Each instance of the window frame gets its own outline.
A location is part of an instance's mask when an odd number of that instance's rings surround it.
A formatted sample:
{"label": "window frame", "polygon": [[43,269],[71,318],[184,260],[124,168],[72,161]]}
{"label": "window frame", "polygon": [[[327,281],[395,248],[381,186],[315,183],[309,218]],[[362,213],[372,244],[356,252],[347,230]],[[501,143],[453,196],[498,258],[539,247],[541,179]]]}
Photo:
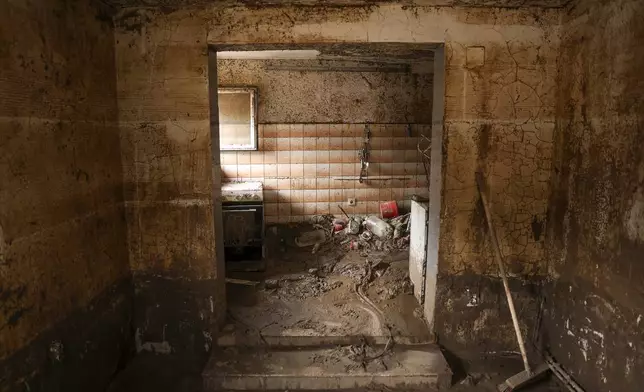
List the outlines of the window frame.
{"label": "window frame", "polygon": [[[218,95],[222,94],[245,93],[249,93],[250,97],[250,110],[251,116],[249,129],[250,135],[250,144],[223,144],[221,141],[221,119],[219,116],[219,123],[220,151],[258,151],[258,127],[257,116],[258,112],[257,108],[258,104],[258,88],[251,86],[219,86],[217,91]],[[218,110],[218,117],[219,115],[219,108]]]}

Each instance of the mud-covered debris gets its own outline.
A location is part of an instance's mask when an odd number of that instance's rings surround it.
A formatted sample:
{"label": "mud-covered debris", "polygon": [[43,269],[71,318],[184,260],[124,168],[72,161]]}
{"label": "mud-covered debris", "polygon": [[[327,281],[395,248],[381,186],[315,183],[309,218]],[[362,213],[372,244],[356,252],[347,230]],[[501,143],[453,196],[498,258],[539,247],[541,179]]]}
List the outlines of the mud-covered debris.
{"label": "mud-covered debris", "polygon": [[413,287],[409,279],[406,276],[405,278],[391,282],[387,287],[381,287],[377,290],[377,294],[380,296],[381,300],[387,300],[392,299],[402,294],[413,294]]}
{"label": "mud-covered debris", "polygon": [[302,233],[295,239],[295,244],[299,247],[306,247],[314,245],[318,245],[318,249],[319,248],[318,244],[326,241],[327,237],[325,231],[318,229],[319,230],[310,231]]}
{"label": "mud-covered debris", "polygon": [[326,214],[324,215],[315,215],[310,218],[310,223],[328,227],[329,226],[333,225],[334,216],[330,214]]}
{"label": "mud-covered debris", "polygon": [[383,300],[387,300],[395,298],[397,295],[397,291],[391,288],[381,288],[378,292],[378,293]]}
{"label": "mud-covered debris", "polygon": [[360,219],[356,217],[352,217],[348,222],[345,231],[346,234],[357,235],[360,231],[361,221]]}
{"label": "mud-covered debris", "polygon": [[398,249],[403,249],[408,247],[409,245],[409,235],[403,237],[395,239],[394,242],[394,246]]}
{"label": "mud-covered debris", "polygon": [[394,233],[393,235],[394,239],[398,239],[402,237],[406,234],[406,230],[402,227],[404,226],[398,226],[394,228]]}
{"label": "mud-covered debris", "polygon": [[469,373],[465,378],[459,382],[460,385],[469,386],[476,386],[482,382],[489,380],[491,378],[489,374],[483,373]]}
{"label": "mud-covered debris", "polygon": [[409,221],[410,216],[410,212],[396,217],[389,220],[389,224],[395,227],[403,225],[407,226]]}
{"label": "mud-covered debris", "polygon": [[326,259],[320,262],[319,266],[318,276],[321,272],[321,274],[327,274],[333,271],[335,267],[343,257],[345,255],[341,254],[335,257]]}
{"label": "mud-covered debris", "polygon": [[275,279],[269,279],[265,280],[265,288],[268,289],[277,289],[279,286],[279,280]]}
{"label": "mud-covered debris", "polygon": [[458,384],[463,385],[470,386],[474,386],[476,385],[475,381],[471,375],[468,375]]}
{"label": "mud-covered debris", "polygon": [[394,227],[394,231],[393,236],[394,239],[398,239],[407,236],[409,233],[410,217],[410,213],[402,215],[397,217],[390,220],[389,224]]}
{"label": "mud-covered debris", "polygon": [[299,275],[287,276],[282,279],[280,279],[276,293],[281,299],[290,300],[300,300],[313,297],[317,297],[342,285],[342,281],[336,281],[330,282],[326,279],[313,274],[303,274]]}
{"label": "mud-covered debris", "polygon": [[364,266],[352,263],[350,264],[345,264],[336,268],[333,272],[350,278],[355,281],[358,282],[362,280],[365,274]]}
{"label": "mud-covered debris", "polygon": [[373,233],[368,230],[364,230],[359,236],[362,241],[369,242],[373,237]]}
{"label": "mud-covered debris", "polygon": [[323,356],[314,356],[312,359],[314,363],[344,363],[345,370],[349,372],[360,369],[374,372],[387,370],[386,366],[382,362],[383,357],[389,356],[391,350],[387,349],[383,352],[381,348],[377,347],[372,347],[366,344],[357,345],[339,346]]}
{"label": "mud-covered debris", "polygon": [[368,260],[371,265],[372,272],[376,277],[380,277],[388,269],[389,265],[390,264],[385,262],[381,259],[376,259],[372,260]]}

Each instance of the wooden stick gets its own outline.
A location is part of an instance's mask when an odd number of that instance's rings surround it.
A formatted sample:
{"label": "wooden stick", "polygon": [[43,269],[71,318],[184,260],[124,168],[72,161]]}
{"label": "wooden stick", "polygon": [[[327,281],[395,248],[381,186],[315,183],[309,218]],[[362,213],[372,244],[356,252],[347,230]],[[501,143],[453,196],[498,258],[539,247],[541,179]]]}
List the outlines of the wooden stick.
{"label": "wooden stick", "polygon": [[520,350],[524,364],[525,371],[529,374],[531,374],[531,369],[528,360],[524,342],[521,332],[519,324],[506,273],[500,249],[492,221],[485,192],[485,181],[481,172],[476,172],[475,176],[478,190],[481,198],[484,209],[490,237],[494,250],[495,257],[503,283],[511,315]]}
{"label": "wooden stick", "polygon": [[225,279],[226,283],[243,285],[250,286],[255,286],[259,284],[261,282],[255,281],[246,280],[230,278],[227,278]]}

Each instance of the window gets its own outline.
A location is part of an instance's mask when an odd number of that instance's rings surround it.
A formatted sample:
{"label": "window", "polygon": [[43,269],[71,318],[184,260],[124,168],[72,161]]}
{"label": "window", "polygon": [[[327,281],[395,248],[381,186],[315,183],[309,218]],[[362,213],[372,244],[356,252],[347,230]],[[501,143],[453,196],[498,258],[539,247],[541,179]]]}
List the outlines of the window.
{"label": "window", "polygon": [[226,151],[235,150],[257,150],[257,122],[256,118],[257,106],[257,89],[252,87],[223,87],[218,89],[218,95],[220,142],[220,150]]}

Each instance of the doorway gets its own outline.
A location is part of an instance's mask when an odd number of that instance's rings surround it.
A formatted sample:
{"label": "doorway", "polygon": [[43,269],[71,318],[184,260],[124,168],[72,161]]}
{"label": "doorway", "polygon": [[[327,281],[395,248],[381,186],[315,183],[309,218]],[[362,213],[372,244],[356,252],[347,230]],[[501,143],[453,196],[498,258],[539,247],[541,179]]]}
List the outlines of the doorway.
{"label": "doorway", "polygon": [[[240,249],[252,240],[239,222],[261,224],[261,263],[248,267],[249,254],[224,252],[222,270],[227,269],[230,325],[277,339],[310,336],[386,336],[392,332],[409,339],[429,339],[431,333],[422,317],[432,305],[415,299],[409,275],[408,234],[396,237],[400,241],[375,239],[372,230],[359,229],[359,236],[344,236],[336,226],[373,216],[382,218],[381,204],[393,201],[404,224],[389,224],[393,231],[409,223],[403,219],[411,209],[412,200],[430,200],[430,183],[436,184],[434,164],[440,176],[440,158],[431,155],[443,136],[433,134],[442,124],[442,109],[436,110],[435,100],[444,94],[435,92],[435,53],[442,48],[432,45],[375,43],[371,44],[276,45],[222,45],[211,49],[210,73],[215,76],[211,97],[218,142],[213,141],[215,185],[226,192],[231,185],[248,193],[250,183],[259,184],[260,192],[252,211],[244,211],[251,219],[226,219],[222,210],[214,217],[226,244]],[[228,114],[223,125],[221,110],[216,104],[222,89],[250,89],[256,91],[255,97],[248,109],[249,117],[242,120]],[[251,142],[238,149],[221,149],[220,132],[233,128],[250,137]],[[432,225],[427,236],[427,260],[437,261],[437,235]],[[423,272],[421,283],[433,301],[435,279]],[[440,207],[430,201],[428,223]],[[235,241],[229,241],[228,233],[236,233]],[[303,246],[306,233],[313,239]],[[253,128],[257,142],[252,146]],[[226,195],[219,194],[219,200],[225,201]],[[356,285],[364,286],[361,294]]]}

